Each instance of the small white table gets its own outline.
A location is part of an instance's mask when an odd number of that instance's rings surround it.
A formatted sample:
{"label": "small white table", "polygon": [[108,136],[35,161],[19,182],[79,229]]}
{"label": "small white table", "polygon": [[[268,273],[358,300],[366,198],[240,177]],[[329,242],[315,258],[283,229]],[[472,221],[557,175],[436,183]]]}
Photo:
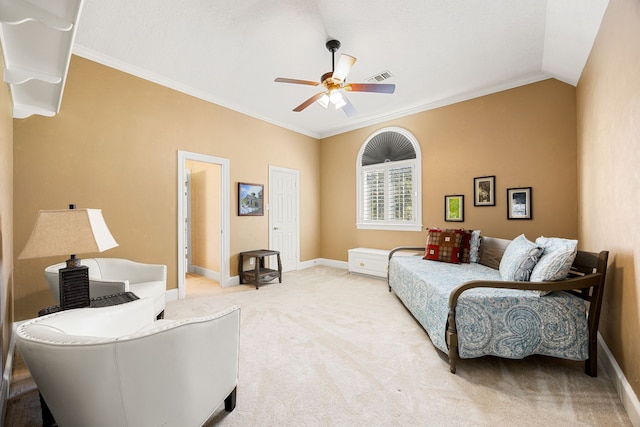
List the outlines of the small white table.
{"label": "small white table", "polygon": [[348,267],[350,272],[385,278],[387,277],[388,259],[389,250],[374,249],[368,248],[356,248],[348,250]]}

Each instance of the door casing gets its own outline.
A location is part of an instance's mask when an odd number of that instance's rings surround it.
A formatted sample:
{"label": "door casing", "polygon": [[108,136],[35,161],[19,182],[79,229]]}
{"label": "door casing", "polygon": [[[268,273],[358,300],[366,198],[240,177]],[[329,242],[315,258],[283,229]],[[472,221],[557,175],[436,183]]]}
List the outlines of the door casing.
{"label": "door casing", "polygon": [[192,160],[207,163],[217,164],[221,167],[220,192],[221,225],[220,254],[220,286],[228,286],[230,281],[229,259],[230,247],[229,225],[230,217],[230,163],[228,159],[179,150],[178,154],[177,193],[178,213],[177,217],[178,243],[177,253],[178,263],[178,297],[183,299],[186,295],[186,276],[185,247],[186,243],[185,222],[187,218],[187,210],[185,192],[185,178],[186,172],[185,161]]}

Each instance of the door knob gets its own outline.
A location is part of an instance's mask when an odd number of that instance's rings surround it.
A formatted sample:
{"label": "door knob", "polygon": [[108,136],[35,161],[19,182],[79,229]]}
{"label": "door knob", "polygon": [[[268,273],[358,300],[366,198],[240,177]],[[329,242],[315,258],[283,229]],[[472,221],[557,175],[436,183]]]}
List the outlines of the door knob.
{"label": "door knob", "polygon": [[279,230],[279,228],[277,227],[272,228],[275,230]]}

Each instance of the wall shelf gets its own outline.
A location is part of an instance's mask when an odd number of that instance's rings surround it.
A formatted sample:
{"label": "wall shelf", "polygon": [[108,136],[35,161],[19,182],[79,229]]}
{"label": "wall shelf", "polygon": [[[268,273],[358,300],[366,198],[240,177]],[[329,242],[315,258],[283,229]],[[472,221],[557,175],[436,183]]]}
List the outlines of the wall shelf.
{"label": "wall shelf", "polygon": [[4,80],[10,87],[13,103],[13,118],[25,118],[34,114],[51,117],[59,112],[74,40],[83,0],[0,0],[0,35],[4,57]]}

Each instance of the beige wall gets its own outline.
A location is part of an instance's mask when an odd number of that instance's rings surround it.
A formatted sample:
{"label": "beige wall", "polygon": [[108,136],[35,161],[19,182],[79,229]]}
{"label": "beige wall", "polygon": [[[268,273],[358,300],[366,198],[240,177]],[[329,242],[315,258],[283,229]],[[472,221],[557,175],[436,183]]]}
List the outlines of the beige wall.
{"label": "beige wall", "polygon": [[185,164],[186,168],[190,170],[191,184],[191,235],[192,265],[204,268],[211,271],[220,273],[220,234],[221,226],[220,207],[221,165],[188,160]]}
{"label": "beige wall", "polygon": [[[13,317],[13,189],[13,138],[12,105],[7,84],[1,84],[0,89],[0,322],[1,326],[0,347],[0,374],[3,373],[8,353]],[[2,52],[0,48],[0,65],[2,65]]]}
{"label": "beige wall", "polygon": [[[605,248],[611,250],[611,263],[600,331],[637,395],[640,390],[640,345],[637,337],[640,326],[637,256],[640,235],[637,224],[640,152],[639,52],[632,40],[640,40],[640,5],[635,0],[611,0],[603,25],[577,90],[552,79],[317,141],[74,56],[71,64],[61,111],[55,118],[36,117],[11,122],[10,102],[6,85],[0,93],[0,292],[2,296],[3,356],[6,352],[8,321],[11,317],[12,281],[15,285],[16,321],[34,315],[40,308],[53,302],[41,273],[44,267],[62,259],[11,261],[26,243],[38,209],[64,208],[69,203],[101,209],[120,246],[103,255],[166,263],[169,267],[169,288],[176,288],[176,195],[177,153],[179,149],[231,159],[231,272],[240,251],[268,246],[268,217],[236,217],[236,182],[268,183],[268,164],[301,170],[301,261],[322,257],[346,261],[348,248],[359,246],[386,248],[404,244],[423,245],[426,233],[368,231],[355,229],[355,159],[362,144],[371,133],[384,126],[403,126],[416,136],[423,152],[423,222],[425,226],[479,228],[487,235],[511,238],[518,234],[579,237],[581,249],[595,251]],[[533,221],[506,220],[506,187],[533,186]],[[497,206],[473,208],[473,177],[497,175]],[[443,222],[443,195],[464,193],[466,200],[464,224]]]}
{"label": "beige wall", "polygon": [[[577,213],[575,88],[555,80],[548,80],[410,116],[322,140],[321,164],[322,257],[346,261],[348,249],[360,246],[387,249],[402,245],[424,245],[426,232],[400,232],[356,230],[356,158],[363,143],[374,131],[387,126],[398,126],[411,131],[420,143],[422,154],[423,223],[425,227],[447,227],[481,229],[484,235],[512,238],[523,232],[532,240],[541,235],[577,238]],[[531,186],[533,220],[507,220],[506,188]],[[473,207],[473,178],[495,174],[497,199],[495,207]],[[465,222],[444,222],[444,195],[463,194],[465,198]]]}
{"label": "beige wall", "polygon": [[638,264],[640,260],[640,68],[640,3],[636,0],[611,0],[586,67],[579,82],[577,93],[578,122],[579,224],[579,237],[582,245],[591,248],[601,248],[610,250],[610,263],[600,326],[600,332],[637,396],[640,396],[640,268]]}
{"label": "beige wall", "polygon": [[[522,232],[531,238],[541,234],[580,238],[580,249],[612,251],[600,331],[636,394],[640,396],[640,305],[639,230],[640,184],[640,51],[634,41],[640,40],[640,3],[634,0],[612,0],[577,90],[552,79],[317,141],[73,56],[60,115],[11,120],[11,102],[6,84],[0,91],[0,319],[2,323],[2,364],[6,359],[14,300],[17,320],[36,315],[37,310],[53,302],[42,274],[43,268],[62,259],[12,261],[26,243],[38,210],[66,207],[68,203],[101,209],[120,246],[104,254],[169,265],[169,288],[176,288],[176,190],[177,153],[179,149],[231,159],[231,274],[240,251],[267,246],[267,217],[236,217],[237,181],[268,183],[268,164],[301,170],[301,261],[322,257],[346,261],[347,249],[358,246],[386,248],[404,244],[424,244],[425,232],[390,232],[355,230],[355,162],[358,151],[369,134],[384,126],[403,126],[416,136],[423,152],[423,222],[425,226],[480,228],[483,234],[511,238]],[[533,186],[533,221],[506,221],[505,188]],[[486,175],[497,175],[497,206],[473,208],[472,178]],[[465,194],[465,223],[443,222],[443,195]]]}
{"label": "beige wall", "polygon": [[[233,275],[239,252],[268,246],[268,217],[237,217],[237,181],[263,183],[268,197],[268,164],[300,170],[301,189],[301,261],[319,258],[319,141],[160,86],[78,57],[72,56],[60,114],[52,118],[35,116],[14,122],[14,245],[16,252],[21,251],[32,229],[38,210],[64,208],[71,202],[80,207],[101,208],[107,224],[120,246],[103,253],[103,256],[128,258],[143,262],[162,263],[168,265],[168,289],[177,288],[177,151],[182,150],[230,159],[230,232],[231,252],[230,267]],[[57,258],[15,261],[16,320],[34,316],[41,307],[54,303],[43,276],[45,266],[64,260]],[[88,257],[98,254],[83,254]]]}

